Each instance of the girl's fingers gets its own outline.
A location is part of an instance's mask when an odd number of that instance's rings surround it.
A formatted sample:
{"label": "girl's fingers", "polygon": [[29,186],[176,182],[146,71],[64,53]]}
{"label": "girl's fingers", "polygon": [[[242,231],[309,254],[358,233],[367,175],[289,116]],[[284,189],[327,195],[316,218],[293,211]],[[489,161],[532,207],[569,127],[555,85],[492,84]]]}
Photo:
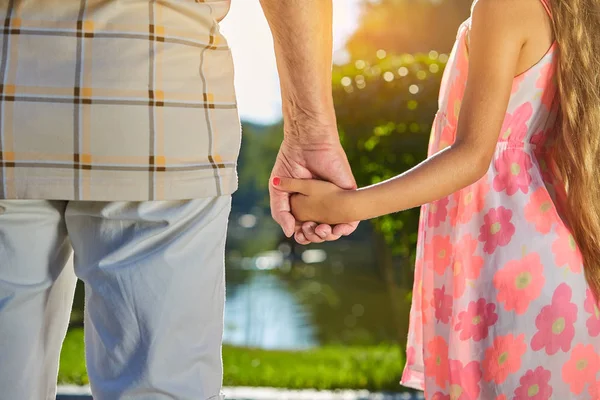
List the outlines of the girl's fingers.
{"label": "girl's fingers", "polygon": [[307,195],[309,191],[309,185],[311,180],[303,179],[297,179],[285,177],[274,177],[272,180],[272,185],[278,190],[290,193],[299,193]]}

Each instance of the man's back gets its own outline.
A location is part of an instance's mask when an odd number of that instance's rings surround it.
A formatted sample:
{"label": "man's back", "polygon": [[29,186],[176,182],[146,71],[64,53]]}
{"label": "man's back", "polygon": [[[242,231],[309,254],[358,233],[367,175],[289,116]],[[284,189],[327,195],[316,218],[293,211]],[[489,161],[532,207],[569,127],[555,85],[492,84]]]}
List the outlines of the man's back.
{"label": "man's back", "polygon": [[35,198],[73,200],[154,200],[205,197],[232,193],[236,187],[235,161],[239,150],[240,134],[233,83],[233,69],[230,51],[218,28],[218,21],[224,17],[229,7],[229,0],[104,1],[100,0],[70,0],[18,1],[2,1],[0,13],[4,28],[0,41],[0,81],[2,85],[0,138],[2,169],[0,198]]}

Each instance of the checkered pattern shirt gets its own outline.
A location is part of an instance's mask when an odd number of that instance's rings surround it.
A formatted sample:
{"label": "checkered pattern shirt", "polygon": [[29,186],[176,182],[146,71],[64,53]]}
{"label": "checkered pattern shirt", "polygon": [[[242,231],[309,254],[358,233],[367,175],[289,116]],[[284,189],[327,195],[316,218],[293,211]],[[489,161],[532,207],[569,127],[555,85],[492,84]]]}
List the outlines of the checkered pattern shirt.
{"label": "checkered pattern shirt", "polygon": [[118,201],[173,200],[231,194],[237,187],[236,162],[240,144],[240,127],[233,84],[233,69],[231,53],[225,40],[219,32],[218,22],[228,12],[229,0],[0,0],[0,23],[4,24],[0,39],[0,198]]}

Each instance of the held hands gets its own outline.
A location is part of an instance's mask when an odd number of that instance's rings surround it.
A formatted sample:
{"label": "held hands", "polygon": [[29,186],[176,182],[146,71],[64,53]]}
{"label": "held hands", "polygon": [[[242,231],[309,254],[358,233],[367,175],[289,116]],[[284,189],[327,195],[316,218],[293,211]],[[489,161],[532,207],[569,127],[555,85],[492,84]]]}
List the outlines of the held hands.
{"label": "held hands", "polygon": [[272,185],[278,190],[290,193],[291,212],[297,221],[313,221],[325,224],[335,224],[348,223],[352,221],[351,212],[351,195],[356,192],[353,190],[345,190],[329,182],[312,179],[297,179],[282,177],[276,177],[272,179]]}
{"label": "held hands", "polygon": [[[356,189],[356,184],[345,154],[336,135],[331,134],[327,140],[314,140],[302,142],[296,139],[284,138],[271,175],[271,184],[269,184],[270,199],[272,216],[282,228],[287,237],[294,235],[297,242],[301,244],[317,243],[336,240],[343,236],[349,235],[356,229],[358,222],[343,221],[351,223],[342,223],[334,226],[327,224],[317,224],[315,219],[306,218],[302,219],[295,218],[291,212],[290,193],[272,184],[275,178],[291,178],[307,180],[319,178],[345,189]],[[305,131],[320,131],[319,126],[301,129]]]}

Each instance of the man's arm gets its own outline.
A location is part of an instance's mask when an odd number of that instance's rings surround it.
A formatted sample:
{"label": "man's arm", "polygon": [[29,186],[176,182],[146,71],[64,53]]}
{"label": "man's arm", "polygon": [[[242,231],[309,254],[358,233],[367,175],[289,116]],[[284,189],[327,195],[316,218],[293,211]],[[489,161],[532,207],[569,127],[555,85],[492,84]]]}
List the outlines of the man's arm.
{"label": "man's arm", "polygon": [[[302,143],[313,141],[327,141],[338,140],[332,96],[332,0],[261,0],[263,9],[272,31],[280,81],[284,119],[289,137]],[[321,129],[330,128],[326,131],[304,131],[300,128],[305,122],[322,124]]]}
{"label": "man's arm", "polygon": [[[345,189],[351,189],[357,187],[339,140],[332,96],[332,0],[261,0],[261,4],[272,31],[282,94],[282,106],[284,121],[284,140],[271,177],[316,178],[329,181]],[[317,242],[336,239],[343,235],[349,234],[356,228],[356,224],[347,224],[334,227],[312,223],[299,224],[290,213],[289,194],[270,186],[272,216],[282,227],[288,237],[296,231],[296,238],[300,243]]]}

